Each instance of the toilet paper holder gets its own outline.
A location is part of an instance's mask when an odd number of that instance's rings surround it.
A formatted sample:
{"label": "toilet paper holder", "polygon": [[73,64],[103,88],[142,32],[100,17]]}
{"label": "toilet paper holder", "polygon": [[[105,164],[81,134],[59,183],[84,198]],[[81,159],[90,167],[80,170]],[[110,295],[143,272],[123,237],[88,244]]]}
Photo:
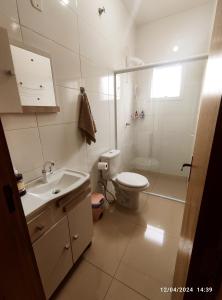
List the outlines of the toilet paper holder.
{"label": "toilet paper holder", "polygon": [[97,166],[98,170],[103,171],[104,170],[108,170],[108,163],[106,162],[101,162],[100,160],[100,163],[99,161]]}

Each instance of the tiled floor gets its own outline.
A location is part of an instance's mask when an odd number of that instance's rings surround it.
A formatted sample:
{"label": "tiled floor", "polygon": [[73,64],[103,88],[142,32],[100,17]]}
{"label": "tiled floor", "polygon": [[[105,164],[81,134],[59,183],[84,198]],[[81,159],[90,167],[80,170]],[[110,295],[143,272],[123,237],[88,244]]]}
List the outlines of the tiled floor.
{"label": "tiled floor", "polygon": [[187,187],[187,177],[169,175],[157,173],[148,172],[139,170],[134,171],[136,172],[143,175],[147,177],[150,183],[150,186],[147,191],[157,194],[175,198],[181,200],[185,201],[186,197]]}
{"label": "tiled floor", "polygon": [[131,212],[122,208],[113,205],[106,211],[102,219],[94,225],[94,235],[92,245],[86,252],[76,268],[69,276],[53,298],[55,300],[143,300],[147,299],[154,300],[171,299],[170,294],[160,294],[160,286],[171,286],[173,277],[178,246],[179,236],[183,213],[184,204],[158,197],[145,194],[141,194],[139,212]]}

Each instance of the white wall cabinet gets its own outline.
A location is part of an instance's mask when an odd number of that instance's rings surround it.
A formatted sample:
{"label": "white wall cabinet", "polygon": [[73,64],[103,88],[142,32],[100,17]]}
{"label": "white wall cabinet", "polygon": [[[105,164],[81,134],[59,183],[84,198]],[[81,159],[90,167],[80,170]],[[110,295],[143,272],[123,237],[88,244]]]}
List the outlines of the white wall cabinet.
{"label": "white wall cabinet", "polygon": [[51,67],[50,58],[40,55],[19,47],[12,45],[10,45],[14,67],[15,74],[22,106],[56,106],[56,102],[55,97]]}
{"label": "white wall cabinet", "polygon": [[9,45],[9,42],[6,29],[0,27],[0,42],[1,46],[0,53],[0,113],[21,113],[28,112],[26,113],[41,112],[58,112],[59,108],[56,102],[56,98],[53,80],[53,75],[50,56],[46,53],[26,46],[20,43],[13,45]]}
{"label": "white wall cabinet", "polygon": [[35,212],[29,216],[27,220],[30,237],[32,242],[35,255],[40,274],[47,299],[51,296],[68,272],[91,242],[92,238],[93,228],[91,202],[90,186],[88,181],[77,191],[68,194],[63,198],[58,199],[47,204],[40,208],[40,211]]}
{"label": "white wall cabinet", "polygon": [[22,108],[20,103],[20,99],[18,91],[17,84],[14,74],[14,68],[10,48],[7,31],[1,28],[0,29],[0,113],[4,113],[11,112],[11,113],[22,112]]}

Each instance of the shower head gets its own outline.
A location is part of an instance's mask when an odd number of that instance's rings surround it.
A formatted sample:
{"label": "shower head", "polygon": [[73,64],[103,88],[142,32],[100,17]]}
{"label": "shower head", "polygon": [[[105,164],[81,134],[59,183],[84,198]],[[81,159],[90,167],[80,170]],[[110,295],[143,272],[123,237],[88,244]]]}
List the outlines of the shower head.
{"label": "shower head", "polygon": [[140,66],[144,65],[144,63],[141,58],[131,56],[127,56],[126,59],[126,67],[133,67]]}

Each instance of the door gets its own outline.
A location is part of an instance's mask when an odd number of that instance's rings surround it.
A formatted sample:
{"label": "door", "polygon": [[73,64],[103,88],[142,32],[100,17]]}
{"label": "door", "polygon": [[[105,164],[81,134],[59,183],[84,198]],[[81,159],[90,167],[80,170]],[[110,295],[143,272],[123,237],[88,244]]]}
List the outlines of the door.
{"label": "door", "polygon": [[30,240],[21,202],[18,192],[12,166],[2,126],[0,119],[0,229],[0,280],[0,298],[6,300],[31,300],[44,300],[45,298],[35,259]]}
{"label": "door", "polygon": [[[185,206],[185,211],[183,221],[176,266],[174,277],[174,286],[178,286],[182,287],[186,285],[187,276],[189,268],[191,255],[193,248],[193,244],[201,205],[208,167],[215,131],[221,99],[222,91],[222,0],[219,0],[217,6],[216,15],[211,43],[209,58],[207,64],[205,78],[202,92],[200,113],[194,150],[193,160],[190,179],[188,189],[187,200]],[[172,299],[183,299],[183,294],[174,294]],[[208,222],[206,218],[204,222]],[[214,175],[216,179],[217,174]]]}
{"label": "door", "polygon": [[73,258],[74,264],[92,240],[92,233],[93,229],[92,218],[92,211],[91,207],[90,196],[88,196],[76,205],[73,209],[69,211],[68,216],[69,223],[70,229],[71,240],[72,246]]}
{"label": "door", "polygon": [[64,217],[47,232],[33,244],[33,246],[42,281],[47,299],[49,298],[64,278],[73,265],[72,261],[72,257],[68,224],[67,217]]}

